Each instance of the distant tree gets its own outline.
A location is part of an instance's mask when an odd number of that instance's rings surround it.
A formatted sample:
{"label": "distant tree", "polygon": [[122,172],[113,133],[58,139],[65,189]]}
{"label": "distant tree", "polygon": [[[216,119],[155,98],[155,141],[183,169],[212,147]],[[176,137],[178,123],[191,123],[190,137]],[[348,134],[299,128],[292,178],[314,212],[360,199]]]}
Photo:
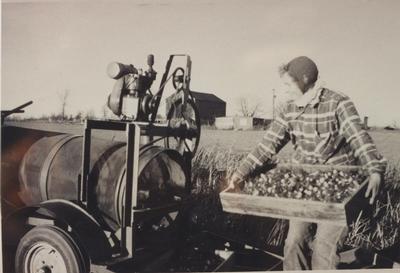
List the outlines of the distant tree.
{"label": "distant tree", "polygon": [[399,129],[400,128],[397,121],[395,120],[394,119],[391,126],[396,129]]}
{"label": "distant tree", "polygon": [[54,122],[56,119],[56,115],[53,113],[51,113],[49,117],[49,122]]}
{"label": "distant tree", "polygon": [[85,114],[85,119],[91,119],[95,118],[95,113],[93,109],[89,109]]}
{"label": "distant tree", "polygon": [[284,112],[286,107],[286,103],[282,102],[278,102],[280,103],[276,103],[274,107],[276,108],[274,110],[275,114],[275,118],[283,115]]}
{"label": "distant tree", "polygon": [[104,104],[102,108],[102,118],[105,119],[109,119],[112,113],[106,104]]}
{"label": "distant tree", "polygon": [[22,118],[21,117],[21,116],[13,114],[11,115],[6,117],[5,120],[8,121],[20,121],[24,119]]}
{"label": "distant tree", "polygon": [[69,90],[67,89],[63,91],[65,92],[59,93],[59,97],[61,105],[60,114],[62,120],[64,120],[66,117],[66,111],[67,103],[69,95]]}
{"label": "distant tree", "polygon": [[83,118],[83,113],[84,112],[80,111],[74,116],[75,121],[80,122]]}
{"label": "distant tree", "polygon": [[263,113],[262,109],[261,108],[262,104],[259,102],[255,103],[251,103],[248,98],[242,97],[238,99],[239,111],[242,116],[247,117],[254,117]]}
{"label": "distant tree", "polygon": [[42,114],[38,119],[40,120],[47,121],[49,120],[50,116],[46,114]]}

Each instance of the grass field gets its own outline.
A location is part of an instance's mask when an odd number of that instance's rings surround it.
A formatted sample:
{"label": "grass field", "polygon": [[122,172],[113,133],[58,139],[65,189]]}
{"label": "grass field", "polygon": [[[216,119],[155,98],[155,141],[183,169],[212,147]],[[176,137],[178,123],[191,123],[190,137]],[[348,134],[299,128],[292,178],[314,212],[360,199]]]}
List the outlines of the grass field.
{"label": "grass field", "polygon": [[[203,130],[200,142],[200,146],[203,147],[217,146],[218,148],[227,150],[231,149],[238,152],[249,152],[262,138],[265,131],[241,131],[207,130]],[[376,130],[370,130],[369,133],[373,139],[380,153],[391,162],[400,162],[400,130],[396,131],[391,131],[380,129]],[[289,157],[293,149],[291,143],[288,143],[281,151],[279,157]]]}
{"label": "grass field", "polygon": [[[200,144],[200,148],[204,148],[217,147],[221,150],[231,150],[235,152],[249,152],[261,139],[265,131],[243,131],[217,130],[205,129],[203,128],[201,133]],[[400,163],[400,130],[390,131],[388,130],[379,129],[375,130],[370,130],[369,133],[375,142],[380,153],[392,163]],[[82,124],[64,124],[41,122],[10,122],[7,124],[43,130],[56,131],[74,134],[83,134],[83,128]],[[122,141],[124,140],[124,136],[122,133],[118,133],[103,131],[95,131],[94,136],[107,139],[111,138]],[[293,150],[292,146],[289,142],[282,150],[278,156],[285,158],[289,157]]]}

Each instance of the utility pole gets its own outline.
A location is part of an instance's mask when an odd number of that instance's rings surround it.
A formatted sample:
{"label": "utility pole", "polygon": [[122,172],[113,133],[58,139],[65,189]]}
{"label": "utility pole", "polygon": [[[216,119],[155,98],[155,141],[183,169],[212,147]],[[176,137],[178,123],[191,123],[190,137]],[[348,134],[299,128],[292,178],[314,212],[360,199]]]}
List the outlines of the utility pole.
{"label": "utility pole", "polygon": [[273,120],[275,120],[275,101],[276,97],[275,93],[275,89],[272,89],[273,93],[273,98],[272,102],[273,110]]}

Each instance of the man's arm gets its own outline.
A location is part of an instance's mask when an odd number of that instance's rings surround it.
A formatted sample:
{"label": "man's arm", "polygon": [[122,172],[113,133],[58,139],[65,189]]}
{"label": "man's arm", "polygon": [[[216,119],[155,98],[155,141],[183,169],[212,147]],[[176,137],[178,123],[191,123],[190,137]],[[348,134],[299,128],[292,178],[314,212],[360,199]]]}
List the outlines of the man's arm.
{"label": "man's arm", "polygon": [[261,166],[274,155],[278,153],[281,148],[289,141],[288,124],[286,120],[282,116],[274,120],[270,125],[262,139],[254,149],[247,156],[239,167],[235,174],[238,178],[242,180],[248,176],[252,171]]}
{"label": "man's arm", "polygon": [[367,198],[372,192],[370,203],[373,203],[378,192],[381,181],[381,177],[384,175],[387,163],[387,162],[378,152],[372,139],[366,131],[361,127],[361,120],[353,102],[348,98],[347,98],[339,102],[336,113],[339,121],[340,128],[340,132],[345,138],[354,152],[355,157],[359,159],[360,163],[366,167],[370,175],[369,183],[366,195]]}

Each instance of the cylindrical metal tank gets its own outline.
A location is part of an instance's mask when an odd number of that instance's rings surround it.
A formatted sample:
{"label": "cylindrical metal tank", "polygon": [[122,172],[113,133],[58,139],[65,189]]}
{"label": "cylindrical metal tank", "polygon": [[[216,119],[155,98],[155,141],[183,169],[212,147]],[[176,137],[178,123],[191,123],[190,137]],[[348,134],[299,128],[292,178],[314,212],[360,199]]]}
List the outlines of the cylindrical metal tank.
{"label": "cylindrical metal tank", "polygon": [[44,137],[54,136],[60,134],[60,133],[24,128],[13,126],[4,125],[1,129],[1,186],[2,204],[1,209],[2,217],[5,218],[17,208],[21,207],[24,205],[18,194],[19,188],[18,177],[20,164],[24,156],[31,146],[40,139]]}
{"label": "cylindrical metal tank", "polygon": [[[65,134],[55,136],[44,137],[33,144],[25,155],[20,165],[19,178],[21,189],[20,196],[26,205],[34,205],[46,200],[55,199],[78,200],[78,183],[82,165],[82,149],[83,137]],[[91,186],[88,190],[96,204],[94,213],[112,230],[117,230],[121,223],[122,207],[125,195],[126,147],[125,143],[92,138],[91,145],[89,181]],[[177,151],[171,150],[156,146],[151,146],[140,150],[139,159],[139,179],[138,184],[139,194],[138,207],[145,207],[159,206],[185,194],[185,186],[187,178],[182,157]]]}

